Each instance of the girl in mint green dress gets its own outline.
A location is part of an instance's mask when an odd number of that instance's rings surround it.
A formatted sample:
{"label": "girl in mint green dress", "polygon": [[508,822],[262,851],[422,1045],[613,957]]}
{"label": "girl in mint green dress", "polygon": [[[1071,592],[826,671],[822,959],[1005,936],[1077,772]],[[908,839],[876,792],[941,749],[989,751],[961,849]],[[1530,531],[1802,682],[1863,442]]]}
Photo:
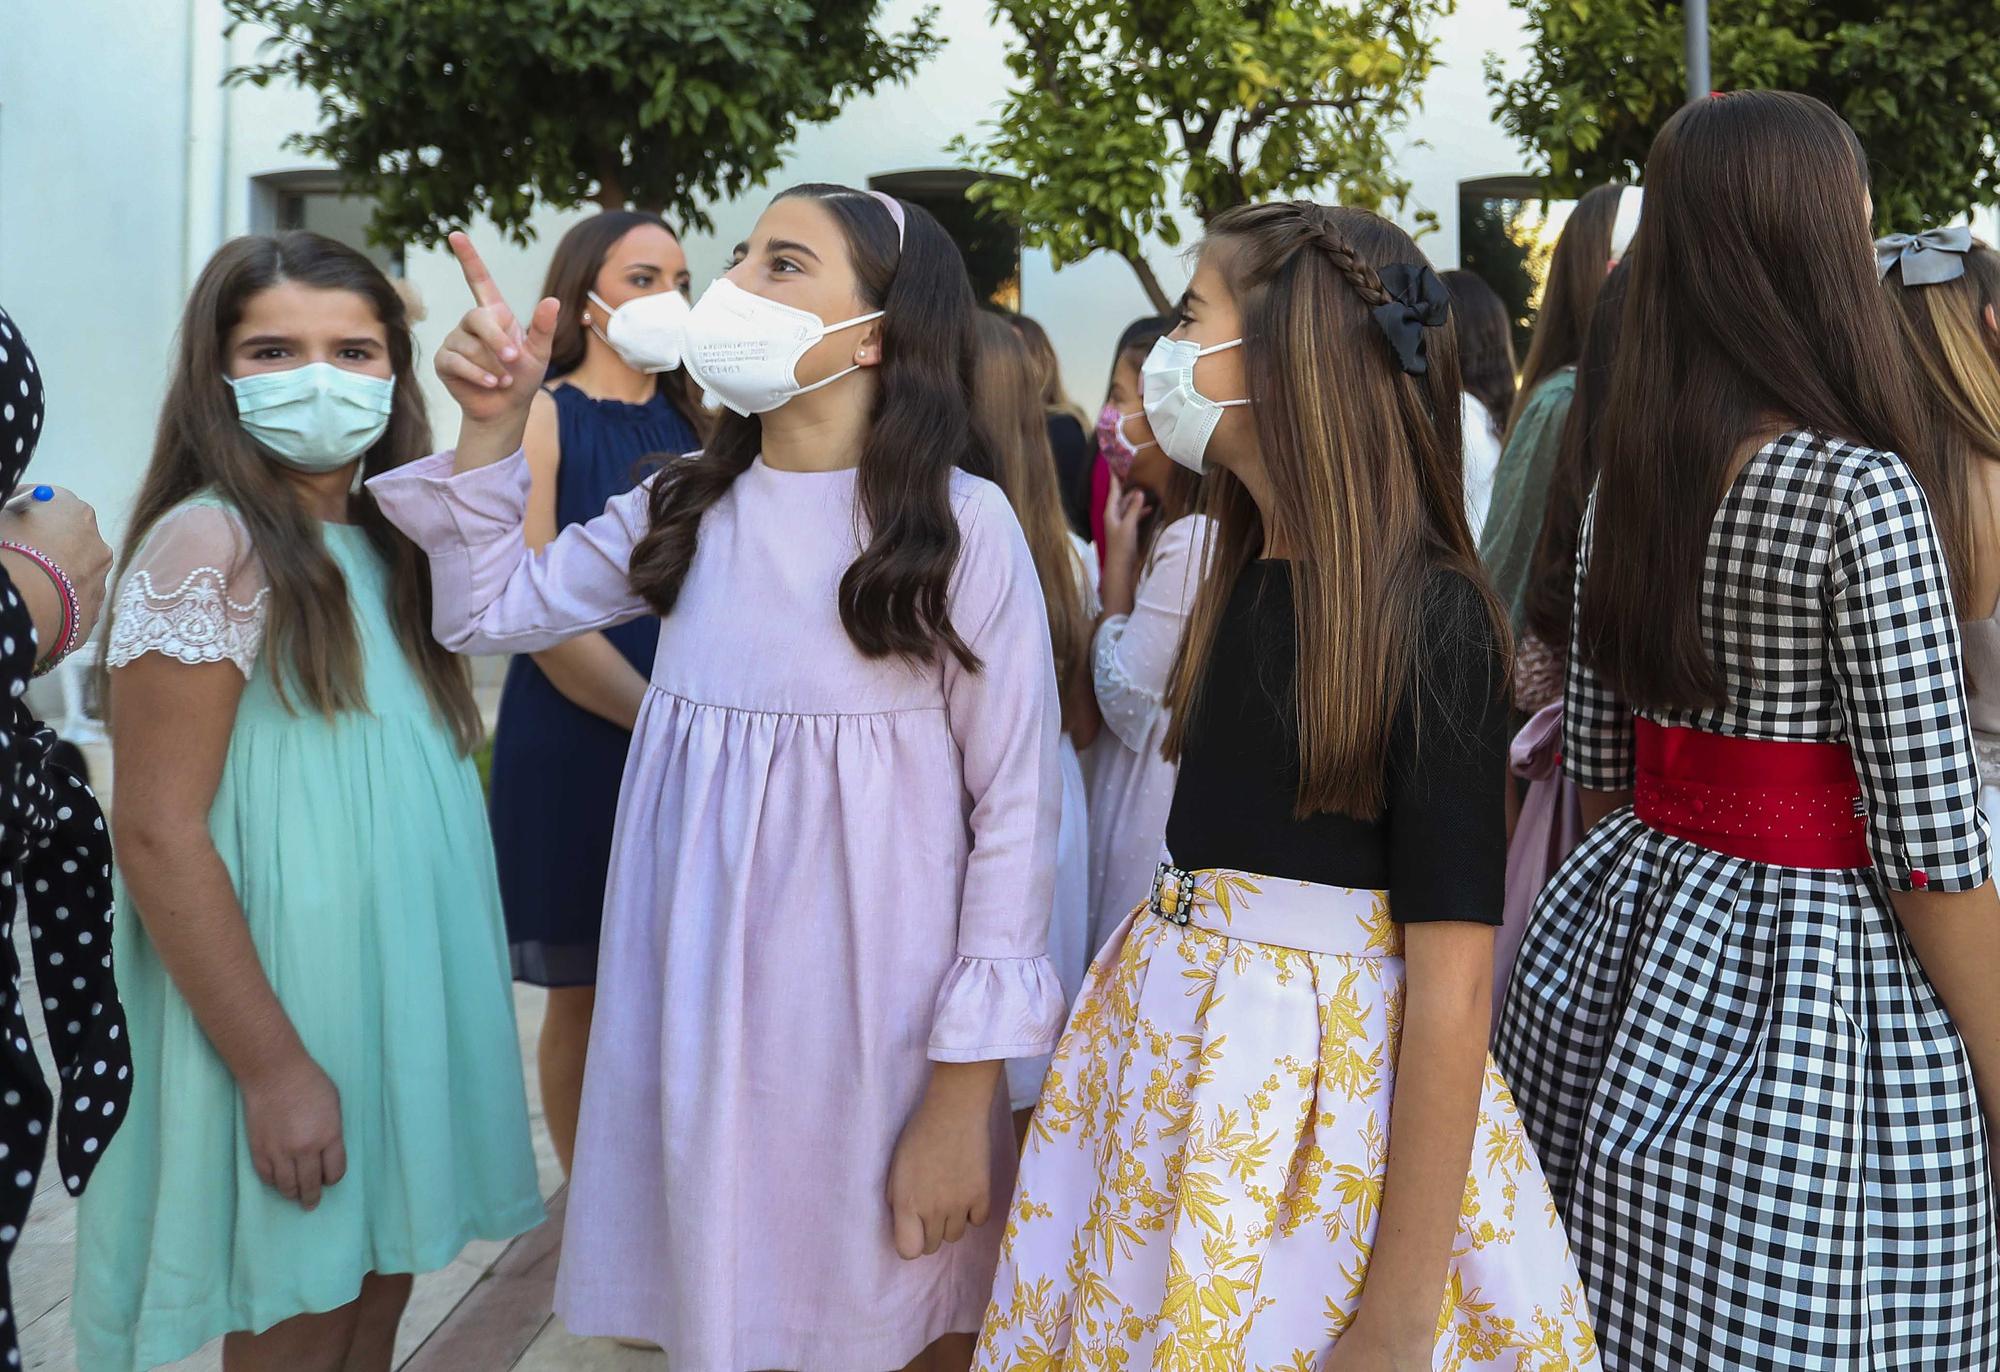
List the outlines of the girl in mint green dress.
{"label": "girl in mint green dress", "polygon": [[469,1240],[512,1237],[541,1220],[492,850],[471,750],[479,725],[462,664],[430,643],[427,565],[377,514],[355,480],[421,454],[428,446],[401,300],[365,258],[314,234],[235,240],[210,263],[190,302],[156,451],[123,554],[108,641],[119,912],[113,951],[134,1054],[132,1104],[81,1209],[73,1310],[79,1365],[94,1372],[153,1368],[223,1335],[226,1371],[387,1368],[411,1275],[448,1265]]}

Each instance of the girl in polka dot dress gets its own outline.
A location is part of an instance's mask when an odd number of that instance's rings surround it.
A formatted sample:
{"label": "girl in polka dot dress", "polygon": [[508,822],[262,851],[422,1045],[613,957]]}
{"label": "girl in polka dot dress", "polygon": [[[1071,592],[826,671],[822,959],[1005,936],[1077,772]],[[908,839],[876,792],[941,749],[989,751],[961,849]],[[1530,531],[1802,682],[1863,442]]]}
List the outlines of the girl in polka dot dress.
{"label": "girl in polka dot dress", "polygon": [[[56,735],[32,715],[24,698],[29,678],[87,635],[97,615],[108,558],[87,506],[61,492],[49,500],[22,496],[0,518],[0,548],[0,1361],[11,1369],[21,1363],[6,1267],[40,1183],[53,1113],[58,1177],[73,1194],[81,1191],[124,1115],[132,1068],[113,973],[109,839],[99,807],[86,782],[51,759]],[[16,325],[0,310],[0,497],[15,490],[43,428],[41,374]],[[32,1047],[14,924],[25,912],[38,994],[64,1097],[59,1111]],[[66,609],[59,584],[67,580],[71,601]]]}

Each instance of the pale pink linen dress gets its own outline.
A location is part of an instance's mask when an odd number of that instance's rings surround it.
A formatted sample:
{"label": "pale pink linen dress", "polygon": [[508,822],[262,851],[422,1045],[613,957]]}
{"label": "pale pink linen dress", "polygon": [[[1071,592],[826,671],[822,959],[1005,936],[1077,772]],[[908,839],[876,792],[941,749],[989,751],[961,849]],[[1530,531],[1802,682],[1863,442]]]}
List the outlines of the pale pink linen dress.
{"label": "pale pink linen dress", "polygon": [[[1046,1054],[1061,1027],[1065,999],[1046,956],[1061,786],[1057,762],[1060,713],[1044,604],[1022,532],[996,486],[954,473],[951,495],[963,538],[948,613],[985,668],[974,674],[943,655],[918,664],[862,657],[837,615],[837,584],[859,549],[855,472],[781,473],[757,461],[703,519],[698,549],[662,638],[623,782],[600,956],[598,993],[556,1305],[573,1332],[656,1340],[675,1369],[897,1369],[943,1332],[976,1330],[990,1290],[1013,1165],[1002,1096],[994,1098],[993,1220],[935,1256],[905,1263],[893,1251],[885,1188],[892,1152],[936,1062]],[[530,651],[649,612],[627,582],[630,551],[649,523],[643,486],[530,557],[521,536],[529,473],[521,458],[454,478],[446,453],[372,483],[384,511],[432,555],[438,637],[460,652]]]}

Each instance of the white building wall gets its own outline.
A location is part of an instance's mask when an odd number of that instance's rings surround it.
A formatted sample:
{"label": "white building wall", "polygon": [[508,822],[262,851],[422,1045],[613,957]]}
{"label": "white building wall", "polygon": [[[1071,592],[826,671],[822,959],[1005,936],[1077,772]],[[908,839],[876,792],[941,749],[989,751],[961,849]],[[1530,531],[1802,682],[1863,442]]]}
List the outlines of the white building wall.
{"label": "white building wall", "polygon": [[[223,0],[0,0],[0,300],[18,318],[43,362],[50,392],[48,432],[35,474],[70,485],[98,505],[108,527],[120,528],[146,461],[181,304],[199,268],[225,238],[258,228],[256,178],[315,166],[282,146],[287,135],[316,125],[316,98],[297,89],[217,86],[223,70],[254,59],[257,35],[245,29],[226,39]],[[834,123],[803,130],[786,165],[761,189],[712,211],[715,229],[686,243],[698,288],[726,268],[729,253],[775,190],[806,179],[863,184],[873,175],[955,165],[946,145],[988,118],[1006,84],[1003,35],[995,32],[985,0],[943,0],[947,46],[906,84],[852,103]],[[1435,211],[1442,227],[1424,245],[1441,267],[1457,263],[1457,185],[1463,179],[1520,172],[1520,157],[1492,121],[1480,67],[1487,52],[1519,46],[1518,18],[1503,0],[1464,0],[1443,27],[1440,61],[1400,159],[1415,183],[1414,206]],[[1027,251],[1022,262],[1022,306],[1050,330],[1072,394],[1089,410],[1100,401],[1115,335],[1149,306],[1125,262],[1104,253],[1057,274],[1042,251]],[[467,300],[448,251],[410,249],[406,273],[430,311],[417,336],[441,441],[451,440],[451,410],[427,363]],[[532,299],[555,241],[576,215],[541,215],[536,243],[523,250],[474,225],[476,238],[510,300]],[[1177,292],[1188,274],[1183,254],[1159,247],[1149,257],[1166,289]],[[922,8],[922,0],[888,0],[882,23],[900,27]]]}
{"label": "white building wall", "polygon": [[182,0],[71,0],[47,5],[0,0],[0,301],[20,323],[38,358],[51,400],[34,475],[73,487],[117,516],[145,465],[169,342],[186,287],[185,173],[188,123],[188,11]]}

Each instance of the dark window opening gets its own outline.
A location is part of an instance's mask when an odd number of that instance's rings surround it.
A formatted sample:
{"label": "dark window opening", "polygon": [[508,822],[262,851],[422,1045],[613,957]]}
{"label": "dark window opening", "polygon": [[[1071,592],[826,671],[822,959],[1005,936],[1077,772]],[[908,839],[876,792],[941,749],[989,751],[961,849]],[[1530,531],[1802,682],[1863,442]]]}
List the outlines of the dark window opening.
{"label": "dark window opening", "polygon": [[1484,278],[1506,304],[1511,319],[1517,356],[1525,358],[1555,241],[1574,201],[1548,199],[1538,181],[1528,177],[1492,177],[1460,183],[1459,197],[1460,265]]}
{"label": "dark window opening", "polygon": [[980,302],[1014,312],[1021,310],[1020,261],[1020,236],[1018,230],[1003,218],[967,197],[967,189],[981,178],[979,174],[956,170],[930,170],[871,176],[870,187],[922,207],[934,216],[955,242],[964,257],[974,293]]}
{"label": "dark window opening", "polygon": [[253,227],[260,232],[312,231],[333,239],[364,253],[394,280],[404,275],[404,254],[401,244],[386,247],[370,243],[367,230],[375,205],[368,197],[343,194],[338,177],[324,172],[313,171],[276,174],[256,179],[253,203]]}

